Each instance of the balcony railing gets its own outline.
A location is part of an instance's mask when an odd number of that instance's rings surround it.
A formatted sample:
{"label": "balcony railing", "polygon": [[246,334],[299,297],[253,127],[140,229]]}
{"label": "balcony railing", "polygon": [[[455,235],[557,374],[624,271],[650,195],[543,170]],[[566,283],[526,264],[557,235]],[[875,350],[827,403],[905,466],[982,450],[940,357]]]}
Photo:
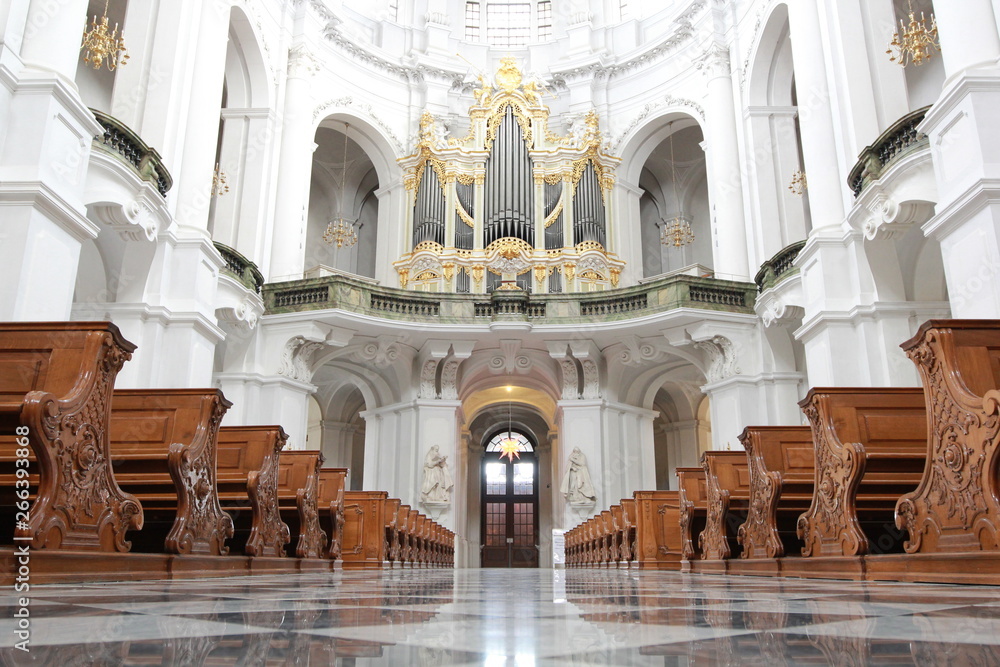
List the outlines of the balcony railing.
{"label": "balcony railing", "polygon": [[929,145],[927,136],[918,132],[917,127],[924,119],[930,106],[917,110],[903,117],[888,129],[870,146],[866,147],[859,157],[859,161],[852,170],[848,178],[848,184],[856,199],[870,183],[879,179],[888,167],[902,156]]}
{"label": "balcony railing", "polygon": [[762,292],[776,285],[786,278],[798,273],[798,269],[792,264],[805,245],[806,241],[800,241],[786,247],[773,256],[770,260],[764,262],[755,277],[755,281],[758,291]]}
{"label": "balcony railing", "polygon": [[95,137],[94,141],[109,151],[122,157],[126,163],[130,165],[142,179],[153,183],[160,194],[165,197],[172,185],[172,178],[164,165],[160,156],[156,150],[146,145],[138,135],[120,121],[111,116],[96,110],[90,109],[97,121],[104,129],[103,134]]}
{"label": "balcony railing", "polygon": [[225,260],[225,265],[222,270],[238,279],[243,285],[257,293],[261,292],[264,282],[263,276],[256,265],[237,251],[216,241],[215,246]]}
{"label": "balcony railing", "polygon": [[630,319],[680,308],[752,314],[757,290],[754,284],[682,275],[665,278],[636,286],[595,293],[542,294],[498,290],[491,294],[423,293],[379,286],[341,275],[264,285],[263,296],[267,315],[335,309],[393,320],[464,324],[479,324],[492,321],[529,321],[535,324],[561,324],[606,322]]}

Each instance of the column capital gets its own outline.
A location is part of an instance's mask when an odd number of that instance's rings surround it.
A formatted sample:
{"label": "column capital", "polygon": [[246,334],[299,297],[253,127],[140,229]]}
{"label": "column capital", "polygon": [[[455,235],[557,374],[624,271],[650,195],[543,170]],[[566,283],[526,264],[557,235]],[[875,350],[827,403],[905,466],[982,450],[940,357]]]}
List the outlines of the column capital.
{"label": "column capital", "polygon": [[729,78],[731,74],[730,57],[728,48],[718,43],[713,43],[706,51],[705,53],[696,60],[696,68],[701,71],[710,79],[718,78],[722,77]]}

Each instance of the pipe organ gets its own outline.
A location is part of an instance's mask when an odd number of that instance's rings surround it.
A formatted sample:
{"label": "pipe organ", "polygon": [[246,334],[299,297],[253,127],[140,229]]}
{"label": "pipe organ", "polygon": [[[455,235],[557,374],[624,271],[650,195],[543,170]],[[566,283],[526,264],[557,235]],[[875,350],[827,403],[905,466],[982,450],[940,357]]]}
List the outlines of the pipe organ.
{"label": "pipe organ", "polygon": [[402,287],[416,290],[483,293],[495,289],[521,289],[539,292],[586,291],[617,287],[624,264],[609,249],[612,190],[617,159],[603,153],[597,113],[591,112],[574,123],[569,136],[557,135],[548,129],[549,109],[542,103],[538,81],[524,81],[514,58],[504,58],[492,82],[481,74],[469,114],[470,126],[465,138],[448,137],[431,113],[423,113],[416,153],[400,160],[409,197],[406,223],[411,247],[395,264]]}

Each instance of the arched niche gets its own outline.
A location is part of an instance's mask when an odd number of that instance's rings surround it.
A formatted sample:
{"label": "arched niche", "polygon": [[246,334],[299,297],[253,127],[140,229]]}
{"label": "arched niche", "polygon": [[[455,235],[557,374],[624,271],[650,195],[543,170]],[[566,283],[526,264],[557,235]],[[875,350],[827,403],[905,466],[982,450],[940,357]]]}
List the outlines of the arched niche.
{"label": "arched niche", "polygon": [[249,18],[239,6],[230,9],[230,15],[216,158],[219,171],[225,177],[225,185],[213,189],[209,215],[209,230],[215,240],[236,250],[261,266],[265,255],[266,226],[273,204],[268,182],[276,163],[276,120],[271,110],[272,105],[270,76],[261,51],[260,41]]}
{"label": "arched niche", "polygon": [[[640,200],[640,219],[643,254],[643,275],[649,277],[674,272],[696,265],[704,268],[694,270],[699,274],[707,273],[713,267],[711,223],[705,156],[700,144],[705,140],[698,125],[668,124],[668,129],[674,129],[653,148],[643,166],[638,183],[642,193]],[[669,228],[676,218],[690,226],[694,240],[677,246],[668,236],[663,243],[664,226]]]}
{"label": "arched niche", "polygon": [[751,246],[753,263],[759,265],[790,244],[805,239],[811,228],[808,201],[808,188],[792,187],[793,178],[803,171],[803,164],[790,30],[787,5],[778,2],[773,7],[751,52],[745,92],[746,101],[747,175],[754,220],[759,221],[753,230]]}

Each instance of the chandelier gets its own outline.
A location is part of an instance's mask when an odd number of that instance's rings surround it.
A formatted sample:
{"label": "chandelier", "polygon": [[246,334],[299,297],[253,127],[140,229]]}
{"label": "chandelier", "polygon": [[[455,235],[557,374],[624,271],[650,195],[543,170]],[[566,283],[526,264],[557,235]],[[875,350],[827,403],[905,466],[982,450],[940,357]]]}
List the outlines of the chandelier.
{"label": "chandelier", "polygon": [[923,11],[918,22],[912,6],[912,0],[908,0],[908,8],[909,24],[900,19],[900,31],[894,33],[886,53],[890,55],[890,61],[897,62],[905,68],[910,62],[916,66],[921,66],[925,60],[929,60],[933,55],[932,51],[939,51],[938,30],[934,14],[930,18],[930,28],[928,28]]}
{"label": "chandelier", "polygon": [[800,170],[796,170],[793,174],[791,182],[787,189],[797,196],[803,196],[807,189],[807,181],[805,173]]}
{"label": "chandelier", "polygon": [[336,244],[337,248],[354,246],[358,241],[358,236],[352,220],[347,219],[344,215],[346,196],[347,156],[347,132],[350,124],[345,123],[341,171],[341,195],[339,204],[340,214],[329,221],[323,236],[324,241],[330,245]]}
{"label": "chandelier", "polygon": [[[663,221],[661,228],[660,241],[662,245],[667,246],[672,245],[678,248],[694,242],[695,238],[689,222],[680,212],[681,202],[678,194],[677,183],[676,164],[674,156],[674,137],[672,132],[669,133],[671,177],[674,197],[679,213],[669,220]],[[668,124],[668,132],[672,126],[673,120]]]}
{"label": "chandelier", "polygon": [[213,171],[211,195],[214,197],[221,196],[229,192],[229,188],[225,172],[221,170],[219,162],[217,162]]}
{"label": "chandelier", "polygon": [[100,69],[102,64],[106,64],[108,69],[113,71],[119,66],[126,65],[129,57],[124,41],[123,28],[120,35],[117,22],[113,30],[109,32],[108,11],[108,0],[106,0],[104,13],[98,24],[98,16],[94,16],[89,30],[84,34],[81,49],[85,51],[84,61],[96,69]]}

